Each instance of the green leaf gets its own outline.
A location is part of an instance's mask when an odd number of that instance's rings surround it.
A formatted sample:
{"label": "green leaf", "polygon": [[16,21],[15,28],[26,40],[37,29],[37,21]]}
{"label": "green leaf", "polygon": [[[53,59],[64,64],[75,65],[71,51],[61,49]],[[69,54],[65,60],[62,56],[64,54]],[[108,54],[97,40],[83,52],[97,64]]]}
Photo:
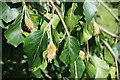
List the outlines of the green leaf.
{"label": "green leaf", "polygon": [[39,23],[40,25],[41,18],[42,17],[38,14],[30,14],[30,17],[34,24],[37,30]]}
{"label": "green leaf", "polygon": [[[56,29],[57,26],[60,20],[61,19],[57,16],[59,15],[54,14],[52,20],[52,28],[55,29]],[[47,25],[49,21],[46,20],[44,20],[41,26],[42,31]],[[52,15],[53,14],[47,13],[44,15],[48,20],[50,20],[50,19]]]}
{"label": "green leaf", "polygon": [[[100,5],[99,8],[98,13],[97,11],[97,16],[100,16],[96,18],[96,22],[98,23],[106,29],[111,32],[116,34],[120,33],[120,30],[118,29],[120,29],[118,24],[115,19],[104,7],[105,6]],[[115,7],[113,12],[114,12],[116,16],[118,12],[119,14],[120,12],[119,13],[117,8],[116,9]],[[109,23],[107,22],[105,21],[109,21]],[[117,4],[115,5],[117,6]],[[109,6],[108,4],[107,6]],[[114,1],[115,0],[113,0],[113,1]],[[120,9],[120,8],[119,7],[119,9]],[[113,28],[113,26],[114,26],[114,27]],[[108,35],[107,34],[107,36],[108,36]],[[120,1],[120,0],[119,0],[119,1]]]}
{"label": "green leaf", "polygon": [[[81,78],[85,69],[85,65],[83,61],[79,58],[76,60],[76,65],[77,75],[79,79]],[[75,78],[75,73],[74,69],[75,71],[74,67],[74,63],[70,65],[70,71],[71,75],[70,73],[70,78]]]}
{"label": "green leaf", "polygon": [[40,67],[41,70],[45,70],[45,68],[46,68],[48,64],[47,65],[47,60],[45,59],[44,58]]}
{"label": "green leaf", "polygon": [[115,78],[116,76],[116,68],[114,67],[110,67],[110,74],[111,78]]}
{"label": "green leaf", "polygon": [[[44,70],[46,69],[44,68],[46,68],[48,64],[47,65],[47,61],[45,57],[46,57],[46,51],[44,51],[42,55],[43,55],[43,59],[41,65],[39,63],[39,66],[35,67],[32,69],[30,69],[33,73],[39,70],[39,69]],[[38,56],[39,56],[39,55],[38,54]],[[36,61],[37,61],[37,60],[36,59]],[[40,62],[41,62],[41,61],[40,60]]]}
{"label": "green leaf", "polygon": [[115,52],[115,54],[117,58],[117,60],[119,60],[120,62],[120,57],[119,59],[120,53],[120,42],[116,44],[112,47],[114,52]]}
{"label": "green leaf", "polygon": [[55,58],[54,60],[54,64],[56,67],[60,67],[58,62]]}
{"label": "green leaf", "polygon": [[95,42],[97,47],[98,53],[101,53],[103,50],[104,49],[100,41],[101,37],[100,36],[96,36],[95,38]]}
{"label": "green leaf", "polygon": [[0,0],[0,20],[2,17],[2,11],[1,13],[2,9],[2,2]]}
{"label": "green leaf", "polygon": [[16,18],[19,14],[18,10],[15,8],[10,8],[7,4],[3,2],[1,8],[2,6],[2,13],[1,17],[6,23],[10,22]]}
{"label": "green leaf", "polygon": [[58,46],[59,45],[60,35],[56,29],[55,29],[51,32],[53,32],[53,40],[56,46]]}
{"label": "green leaf", "polygon": [[72,6],[68,11],[65,17],[65,22],[70,31],[72,31],[72,30],[76,25],[77,24],[79,19],[79,15],[77,15],[76,16],[75,11],[77,7],[77,3],[72,3]]}
{"label": "green leaf", "polygon": [[109,73],[109,69],[110,71],[109,66],[104,60],[102,60],[99,58],[95,56],[94,56],[92,57],[91,58],[91,62],[95,65],[96,71],[95,79],[96,78],[107,78]]}
{"label": "green leaf", "polygon": [[80,41],[81,45],[83,42],[87,42],[88,40],[92,38],[92,34],[90,29],[87,29],[91,27],[92,26],[84,26],[84,27],[80,32]]}
{"label": "green leaf", "polygon": [[98,11],[97,5],[97,1],[95,0],[85,0],[84,4],[83,5],[84,12],[83,12],[85,16],[85,19],[87,23],[88,25],[92,19],[97,11]]}
{"label": "green leaf", "polygon": [[41,78],[41,70],[40,69],[34,72],[33,73],[36,78]]}
{"label": "green leaf", "polygon": [[70,64],[74,62],[77,58],[79,55],[79,49],[80,51],[78,40],[72,36],[68,37],[65,43],[64,48],[60,56],[60,60],[64,62],[66,64]]}
{"label": "green leaf", "polygon": [[62,17],[64,17],[65,11],[65,3],[61,3],[61,13]]}
{"label": "green leaf", "polygon": [[109,51],[108,49],[104,48],[104,57],[107,62],[111,64],[114,64],[114,59],[112,55]]}
{"label": "green leaf", "polygon": [[27,55],[28,59],[28,63],[31,70],[35,68],[36,68],[41,65],[42,59],[42,55],[43,51],[45,51],[47,47],[47,42],[48,44],[47,39],[48,41],[47,33],[44,31],[38,31],[40,30],[36,31],[32,33],[26,38],[23,46],[25,54]]}
{"label": "green leaf", "polygon": [[41,70],[45,70],[45,68],[46,68],[48,64],[47,65],[46,55],[46,51],[48,50],[45,50],[42,55],[43,57],[42,64],[36,68],[35,67],[36,70],[40,68]]}
{"label": "green leaf", "polygon": [[0,18],[0,27],[4,29],[7,29],[9,27],[5,27],[5,26]]}
{"label": "green leaf", "polygon": [[96,70],[94,66],[92,66],[94,65],[89,62],[87,62],[86,65],[86,73],[91,77],[89,78],[94,78],[96,73]]}
{"label": "green leaf", "polygon": [[7,42],[11,44],[16,47],[21,43],[23,42],[24,38],[22,35],[22,33],[21,29],[22,31],[21,26],[23,15],[21,14],[19,14],[14,23],[8,26],[8,28],[5,32],[4,35],[7,40]]}

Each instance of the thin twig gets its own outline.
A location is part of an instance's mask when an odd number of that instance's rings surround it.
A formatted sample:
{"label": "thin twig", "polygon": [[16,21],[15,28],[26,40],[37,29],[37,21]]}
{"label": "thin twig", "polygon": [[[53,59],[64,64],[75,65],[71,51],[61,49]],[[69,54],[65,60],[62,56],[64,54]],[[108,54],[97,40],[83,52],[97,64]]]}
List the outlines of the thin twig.
{"label": "thin twig", "polygon": [[50,42],[54,42],[52,40],[52,32],[51,31],[52,21],[55,9],[53,7],[52,10],[52,16],[51,16],[49,28],[50,32]]}
{"label": "thin twig", "polygon": [[76,64],[76,60],[74,63],[74,68],[75,80],[78,80],[77,69]]}
{"label": "thin twig", "polygon": [[119,23],[120,21],[120,20],[112,11],[102,0],[96,0],[109,12]]}
{"label": "thin twig", "polygon": [[[48,74],[43,71],[45,70],[42,70],[43,75],[44,75],[50,80],[52,80],[52,77]],[[46,79],[45,78],[45,80],[46,80]]]}
{"label": "thin twig", "polygon": [[110,46],[106,41],[102,40],[105,45],[112,54],[117,60],[120,64],[120,61],[117,57],[113,50]]}
{"label": "thin twig", "polygon": [[69,38],[70,36],[70,35],[66,25],[59,11],[55,5],[54,4],[52,0],[49,0],[51,4],[55,9],[58,14],[58,15],[60,18],[63,25],[68,36]]}
{"label": "thin twig", "polygon": [[[51,31],[52,19],[53,19],[53,15],[54,15],[54,7],[52,11],[52,15],[51,15],[49,23],[47,24],[47,26],[44,28],[44,32],[48,27],[50,30]],[[51,33],[51,32],[50,33]]]}
{"label": "thin twig", "polygon": [[60,38],[59,44],[65,39],[66,33],[67,32],[65,32],[62,38],[61,40]]}
{"label": "thin twig", "polygon": [[87,60],[88,60],[90,55],[88,54],[90,54],[89,49],[89,45],[88,41],[86,42],[87,48],[87,52],[88,56],[87,54]]}
{"label": "thin twig", "polygon": [[115,59],[116,68],[117,72],[117,80],[120,80],[119,75],[119,70],[117,69],[119,69],[117,60]]}
{"label": "thin twig", "polygon": [[109,31],[102,26],[100,25],[95,22],[98,26],[100,29],[101,30],[107,34],[114,38],[116,38],[120,40],[120,36],[117,35]]}
{"label": "thin twig", "polygon": [[102,40],[105,45],[110,52],[111,52],[115,59],[116,68],[117,72],[117,79],[119,80],[119,74],[118,65],[117,61],[119,61],[120,64],[120,62],[117,57],[113,50],[108,43],[104,40]]}
{"label": "thin twig", "polygon": [[89,56],[89,45],[88,40],[86,43],[87,47],[87,52]]}
{"label": "thin twig", "polygon": [[45,73],[45,76],[51,80],[52,80],[52,77],[49,75]]}

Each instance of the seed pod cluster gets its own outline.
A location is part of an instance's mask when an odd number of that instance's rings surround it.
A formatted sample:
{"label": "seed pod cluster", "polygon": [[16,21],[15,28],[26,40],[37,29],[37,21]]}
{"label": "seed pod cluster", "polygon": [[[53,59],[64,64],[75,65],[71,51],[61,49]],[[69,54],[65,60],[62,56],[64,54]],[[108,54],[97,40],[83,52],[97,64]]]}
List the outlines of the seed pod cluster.
{"label": "seed pod cluster", "polygon": [[56,49],[57,51],[56,47],[53,42],[50,42],[48,45],[46,53],[46,58],[47,56],[48,62],[52,63],[51,62],[54,58],[55,60],[56,54]]}

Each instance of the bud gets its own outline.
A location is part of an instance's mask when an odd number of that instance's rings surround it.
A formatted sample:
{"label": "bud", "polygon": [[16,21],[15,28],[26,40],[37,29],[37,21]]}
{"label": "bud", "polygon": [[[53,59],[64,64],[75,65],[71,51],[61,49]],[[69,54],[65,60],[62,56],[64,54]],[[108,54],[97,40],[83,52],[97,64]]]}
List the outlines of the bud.
{"label": "bud", "polygon": [[27,27],[29,30],[33,30],[34,26],[34,25],[31,19],[29,18],[28,17],[25,13],[25,23]]}
{"label": "bud", "polygon": [[85,53],[81,50],[80,49],[79,56],[82,60],[85,60]]}
{"label": "bud", "polygon": [[53,42],[50,42],[47,48],[46,55],[47,59],[48,57],[48,62],[52,63],[51,62],[54,58],[55,60],[56,54],[56,49],[57,51],[56,47]]}
{"label": "bud", "polygon": [[93,34],[94,36],[99,34],[100,32],[100,30],[96,22],[94,20],[93,25]]}

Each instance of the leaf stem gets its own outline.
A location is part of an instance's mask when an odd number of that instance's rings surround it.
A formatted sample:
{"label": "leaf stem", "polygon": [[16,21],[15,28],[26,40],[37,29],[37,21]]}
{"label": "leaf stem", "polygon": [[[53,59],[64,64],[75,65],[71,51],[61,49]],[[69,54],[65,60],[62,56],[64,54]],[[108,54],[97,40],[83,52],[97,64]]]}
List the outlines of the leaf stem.
{"label": "leaf stem", "polygon": [[120,21],[120,20],[112,11],[102,0],[96,0],[109,12],[119,23]]}
{"label": "leaf stem", "polygon": [[117,60],[115,58],[115,62],[117,71],[117,79],[120,80],[119,75],[119,70],[117,69],[119,69]]}
{"label": "leaf stem", "polygon": [[48,28],[49,28],[50,34],[50,42],[53,42],[52,37],[52,30],[51,32],[52,21],[55,9],[53,7],[52,10],[52,14],[49,22],[45,28],[44,27],[44,31]]}
{"label": "leaf stem", "polygon": [[65,39],[66,33],[67,32],[65,32],[62,38],[61,40],[60,38],[59,44]]}
{"label": "leaf stem", "polygon": [[87,61],[89,58],[90,53],[89,50],[89,45],[88,41],[86,42],[87,48],[87,52],[88,56],[87,54]]}
{"label": "leaf stem", "polygon": [[25,7],[26,3],[25,5],[25,1],[22,1],[23,8],[22,11],[22,15],[24,15]]}
{"label": "leaf stem", "polygon": [[86,42],[87,46],[87,52],[89,56],[89,45],[88,41]]}
{"label": "leaf stem", "polygon": [[77,69],[76,64],[76,60],[74,63],[74,68],[75,80],[78,80]]}
{"label": "leaf stem", "polygon": [[120,64],[120,62],[115,54],[113,50],[108,43],[104,40],[102,40],[105,45],[110,52],[111,52],[115,59],[116,68],[117,72],[117,79],[119,80],[119,74],[118,65],[117,60]]}
{"label": "leaf stem", "polygon": [[52,77],[49,75],[45,73],[44,73],[46,77],[50,79],[51,80],[52,80]]}
{"label": "leaf stem", "polygon": [[58,14],[58,15],[60,18],[63,25],[68,36],[69,38],[70,36],[70,35],[66,25],[59,11],[55,5],[54,4],[52,0],[49,0],[51,4],[55,9]]}
{"label": "leaf stem", "polygon": [[49,29],[50,33],[50,42],[53,42],[52,37],[51,27],[52,25],[52,21],[55,9],[53,7],[52,10],[52,15],[50,21]]}

